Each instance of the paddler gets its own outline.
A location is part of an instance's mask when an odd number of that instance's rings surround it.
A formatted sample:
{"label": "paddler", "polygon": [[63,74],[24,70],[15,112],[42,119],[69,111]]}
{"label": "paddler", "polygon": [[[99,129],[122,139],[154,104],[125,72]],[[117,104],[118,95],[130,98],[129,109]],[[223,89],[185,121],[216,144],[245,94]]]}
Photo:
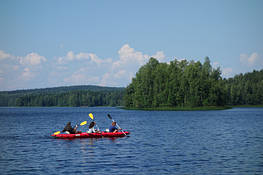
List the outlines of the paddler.
{"label": "paddler", "polygon": [[89,131],[88,129],[87,133],[99,133],[100,131],[95,129],[96,123],[95,121],[92,121],[89,126]]}
{"label": "paddler", "polygon": [[113,121],[111,126],[109,128],[109,132],[113,132],[114,133],[120,131],[118,130],[123,130],[120,128],[119,129],[116,127],[116,123],[117,122]]}
{"label": "paddler", "polygon": [[62,132],[66,132],[68,134],[74,134],[78,133],[77,130],[78,126],[77,125],[73,128],[72,129],[71,122],[70,123],[69,121],[65,127]]}

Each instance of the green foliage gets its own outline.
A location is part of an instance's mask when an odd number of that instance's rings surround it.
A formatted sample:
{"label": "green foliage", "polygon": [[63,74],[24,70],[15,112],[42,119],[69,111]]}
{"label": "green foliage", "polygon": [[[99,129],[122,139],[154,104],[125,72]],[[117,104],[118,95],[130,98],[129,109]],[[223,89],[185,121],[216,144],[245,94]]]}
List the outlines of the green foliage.
{"label": "green foliage", "polygon": [[230,78],[227,80],[225,80],[227,94],[228,94],[227,104],[232,105],[262,105],[263,103],[263,70],[259,71],[254,71],[250,73],[236,75],[234,78]]}
{"label": "green foliage", "polygon": [[70,86],[72,87],[67,87],[51,88],[43,89],[25,90],[4,92],[0,92],[0,106],[59,106],[71,106],[75,107],[82,106],[118,106],[123,105],[124,88],[119,88],[92,86]]}
{"label": "green foliage", "polygon": [[164,63],[159,63],[157,59],[151,58],[147,64],[141,67],[129,86],[126,88],[125,101],[125,106],[128,108],[142,108],[146,109],[175,108],[193,108],[205,106],[220,106],[242,104],[263,104],[263,71],[250,73],[244,75],[240,75],[228,80],[222,80],[220,68],[213,69],[211,65],[208,57],[206,57],[204,63],[191,61],[189,62],[185,60],[181,61],[175,60],[170,62],[170,64]]}

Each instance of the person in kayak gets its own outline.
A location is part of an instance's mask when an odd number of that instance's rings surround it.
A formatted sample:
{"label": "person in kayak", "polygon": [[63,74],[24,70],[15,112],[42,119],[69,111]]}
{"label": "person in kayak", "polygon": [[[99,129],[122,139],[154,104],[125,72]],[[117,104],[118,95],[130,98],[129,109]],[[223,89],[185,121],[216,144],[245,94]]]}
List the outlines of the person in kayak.
{"label": "person in kayak", "polygon": [[111,126],[109,128],[109,132],[113,132],[114,133],[120,131],[118,130],[123,130],[120,128],[119,129],[116,127],[116,123],[117,122],[113,121]]}
{"label": "person in kayak", "polygon": [[96,123],[93,121],[92,121],[89,126],[89,131],[88,129],[87,133],[95,133],[96,131],[94,127],[95,127]]}
{"label": "person in kayak", "polygon": [[77,127],[77,125],[73,128],[72,129],[71,122],[68,122],[66,126],[65,127],[62,132],[66,132],[68,134],[76,134],[77,132],[78,125]]}

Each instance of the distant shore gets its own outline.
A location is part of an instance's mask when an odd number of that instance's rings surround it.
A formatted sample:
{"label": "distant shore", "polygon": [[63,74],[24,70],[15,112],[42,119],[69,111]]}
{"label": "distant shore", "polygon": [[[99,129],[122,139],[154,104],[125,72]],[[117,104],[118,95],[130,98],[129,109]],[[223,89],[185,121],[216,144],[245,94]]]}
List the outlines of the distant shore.
{"label": "distant shore", "polygon": [[140,110],[157,111],[201,111],[218,110],[223,110],[230,109],[233,107],[231,106],[203,106],[201,107],[164,107],[148,108],[133,108],[121,107],[122,109],[131,110]]}
{"label": "distant shore", "polygon": [[236,107],[243,108],[256,108],[257,107],[262,108],[263,106],[263,105],[235,105],[231,106],[232,108]]}
{"label": "distant shore", "polygon": [[223,110],[235,108],[263,108],[263,105],[233,105],[231,106],[212,106],[194,107],[165,107],[147,108],[128,108],[124,106],[0,106],[0,108],[11,107],[9,108],[24,107],[30,107],[28,108],[37,107],[43,107],[48,108],[61,107],[65,108],[70,107],[79,107],[83,108],[96,107],[114,107],[127,110],[136,110],[161,111],[200,111],[219,110]]}

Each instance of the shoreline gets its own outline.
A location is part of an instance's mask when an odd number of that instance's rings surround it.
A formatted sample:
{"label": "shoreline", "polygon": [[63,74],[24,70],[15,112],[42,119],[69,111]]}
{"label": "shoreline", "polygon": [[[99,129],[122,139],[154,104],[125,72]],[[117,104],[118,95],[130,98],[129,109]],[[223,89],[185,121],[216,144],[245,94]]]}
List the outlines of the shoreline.
{"label": "shoreline", "polygon": [[201,111],[218,110],[222,110],[231,109],[234,107],[232,106],[204,106],[202,107],[165,107],[149,108],[133,108],[121,107],[121,109],[130,110],[136,110],[153,111]]}
{"label": "shoreline", "polygon": [[55,108],[59,107],[64,108],[87,108],[106,107],[113,107],[122,109],[127,110],[134,110],[153,111],[200,111],[219,110],[225,110],[235,108],[263,108],[263,105],[231,105],[227,106],[211,106],[193,107],[166,107],[148,108],[130,108],[123,106],[0,106],[0,108],[43,108]]}
{"label": "shoreline", "polygon": [[233,105],[230,107],[235,108],[233,107],[238,108],[263,108],[263,105]]}

